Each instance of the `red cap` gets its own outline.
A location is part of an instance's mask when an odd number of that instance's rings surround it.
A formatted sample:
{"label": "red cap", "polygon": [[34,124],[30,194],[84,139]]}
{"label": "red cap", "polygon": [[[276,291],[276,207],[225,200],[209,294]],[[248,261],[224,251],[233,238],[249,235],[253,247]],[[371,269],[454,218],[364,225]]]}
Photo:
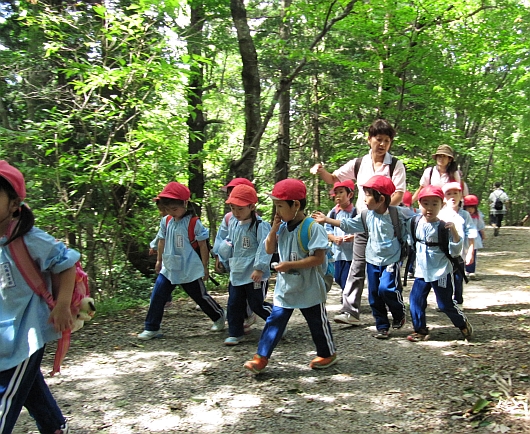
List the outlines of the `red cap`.
{"label": "red cap", "polygon": [[375,175],[368,180],[363,186],[363,188],[370,188],[382,194],[390,196],[396,191],[395,186],[390,178],[380,175]]}
{"label": "red cap", "polygon": [[229,197],[225,202],[237,206],[247,206],[253,204],[257,204],[258,200],[257,194],[254,188],[244,184],[241,184],[234,187]]}
{"label": "red cap", "polygon": [[462,187],[460,183],[458,182],[450,182],[446,184],[445,183],[442,187],[442,190],[444,194],[449,190],[454,189],[458,189],[456,190],[462,191]]}
{"label": "red cap", "polygon": [[234,178],[226,185],[221,188],[222,190],[226,192],[228,188],[237,186],[238,185],[246,185],[255,188],[254,184],[252,182],[245,178]]}
{"label": "red cap", "polygon": [[335,194],[335,189],[339,187],[343,187],[349,189],[350,191],[354,191],[355,189],[355,185],[353,181],[349,179],[342,182],[336,182],[333,187],[330,191],[330,194]]}
{"label": "red cap", "polygon": [[418,196],[418,200],[419,200],[425,197],[437,197],[441,199],[443,201],[445,196],[442,190],[439,186],[429,185],[428,185],[421,189],[421,190]]}
{"label": "red cap", "polygon": [[177,182],[171,182],[165,186],[161,193],[159,193],[158,198],[167,198],[181,200],[185,201],[189,200],[191,195],[189,189],[185,186]]}
{"label": "red cap", "polygon": [[26,190],[24,178],[22,174],[19,170],[12,166],[4,160],[0,160],[0,176],[6,179],[13,188],[18,197],[22,200],[24,200],[26,196]]}
{"label": "red cap", "polygon": [[468,195],[464,197],[464,206],[477,206],[479,202],[478,197],[474,195]]}
{"label": "red cap", "polygon": [[306,188],[305,184],[301,181],[296,179],[285,179],[280,181],[274,185],[272,192],[269,196],[275,200],[300,200],[306,198]]}
{"label": "red cap", "polygon": [[402,200],[403,204],[409,207],[412,205],[412,193],[408,190],[404,192]]}

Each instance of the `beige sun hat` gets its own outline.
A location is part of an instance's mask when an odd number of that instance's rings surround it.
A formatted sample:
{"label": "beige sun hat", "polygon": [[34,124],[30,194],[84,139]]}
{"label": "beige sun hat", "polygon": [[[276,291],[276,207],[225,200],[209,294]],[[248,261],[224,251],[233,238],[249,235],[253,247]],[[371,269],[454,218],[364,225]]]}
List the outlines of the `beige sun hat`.
{"label": "beige sun hat", "polygon": [[452,148],[448,145],[440,145],[432,156],[435,159],[437,155],[445,155],[451,157],[453,160],[454,158],[454,153]]}

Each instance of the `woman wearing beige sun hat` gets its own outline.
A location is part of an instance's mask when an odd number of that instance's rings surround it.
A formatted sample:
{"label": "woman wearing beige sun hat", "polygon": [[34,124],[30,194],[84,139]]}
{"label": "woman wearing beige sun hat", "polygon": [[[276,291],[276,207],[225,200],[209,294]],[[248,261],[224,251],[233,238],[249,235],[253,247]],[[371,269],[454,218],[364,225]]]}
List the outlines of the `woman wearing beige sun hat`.
{"label": "woman wearing beige sun hat", "polygon": [[428,185],[432,185],[441,187],[449,182],[461,182],[461,179],[456,162],[453,149],[448,145],[439,145],[436,151],[431,157],[436,161],[436,165],[426,168],[420,180],[420,186],[413,196],[413,202],[416,201],[421,190]]}

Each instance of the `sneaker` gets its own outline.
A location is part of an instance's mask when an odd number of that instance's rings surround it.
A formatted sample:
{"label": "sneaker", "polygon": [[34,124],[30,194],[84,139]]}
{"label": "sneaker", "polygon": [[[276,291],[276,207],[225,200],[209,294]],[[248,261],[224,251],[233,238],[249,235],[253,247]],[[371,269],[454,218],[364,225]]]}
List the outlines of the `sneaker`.
{"label": "sneaker", "polygon": [[54,432],[54,434],[69,434],[70,432],[69,427],[67,422],[65,422],[65,424],[59,429]]}
{"label": "sneaker", "polygon": [[319,357],[314,358],[310,363],[309,366],[312,369],[325,369],[336,364],[337,360],[336,354],[334,354],[329,357],[325,358]]}
{"label": "sneaker", "polygon": [[226,318],[226,314],[223,312],[220,318],[214,322],[210,330],[213,331],[220,331],[224,329],[225,327]]}
{"label": "sneaker", "polygon": [[476,274],[474,273],[469,273],[468,276],[469,279],[472,280],[478,280]]}
{"label": "sneaker", "polygon": [[378,339],[388,339],[389,337],[389,330],[387,329],[381,329],[383,330],[378,330],[374,337]]}
{"label": "sneaker", "polygon": [[428,340],[429,336],[427,331],[427,333],[424,332],[424,333],[415,332],[407,336],[407,339],[412,342],[417,342],[424,341]]}
{"label": "sneaker", "polygon": [[159,331],[151,331],[145,330],[136,336],[138,337],[136,338],[143,340],[149,340],[155,338],[160,334]]}
{"label": "sneaker", "polygon": [[244,365],[245,368],[253,372],[253,373],[258,374],[267,366],[268,362],[268,358],[266,357],[255,354],[252,360],[251,361],[247,361]]}
{"label": "sneaker", "polygon": [[336,323],[347,324],[359,324],[360,322],[359,318],[357,318],[349,313],[341,313],[337,315],[335,315],[334,320]]}
{"label": "sneaker", "polygon": [[464,338],[464,339],[468,340],[472,337],[473,333],[473,328],[467,319],[466,320],[465,328],[460,330],[462,334]]}
{"label": "sneaker", "polygon": [[232,336],[225,339],[224,344],[227,346],[233,346],[237,345],[243,340],[243,336],[237,337],[232,337]]}
{"label": "sneaker", "polygon": [[404,315],[403,318],[399,319],[393,319],[392,322],[392,328],[395,329],[401,329],[404,325],[406,322],[406,318]]}
{"label": "sneaker", "polygon": [[247,318],[246,318],[243,325],[245,329],[249,329],[251,326],[255,324],[257,319],[257,315],[254,313],[253,313]]}

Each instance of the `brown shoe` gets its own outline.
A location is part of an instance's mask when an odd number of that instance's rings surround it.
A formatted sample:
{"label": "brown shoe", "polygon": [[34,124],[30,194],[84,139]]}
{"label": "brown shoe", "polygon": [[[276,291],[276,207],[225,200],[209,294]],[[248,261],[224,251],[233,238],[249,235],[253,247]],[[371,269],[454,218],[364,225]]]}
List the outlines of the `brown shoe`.
{"label": "brown shoe", "polygon": [[253,355],[253,360],[249,361],[247,361],[244,365],[245,368],[251,371],[256,374],[258,374],[267,366],[268,362],[268,358],[257,354]]}
{"label": "brown shoe", "polygon": [[334,365],[337,361],[337,359],[336,354],[334,354],[329,357],[324,358],[322,357],[317,357],[315,358],[310,362],[309,367],[313,369],[324,369]]}

